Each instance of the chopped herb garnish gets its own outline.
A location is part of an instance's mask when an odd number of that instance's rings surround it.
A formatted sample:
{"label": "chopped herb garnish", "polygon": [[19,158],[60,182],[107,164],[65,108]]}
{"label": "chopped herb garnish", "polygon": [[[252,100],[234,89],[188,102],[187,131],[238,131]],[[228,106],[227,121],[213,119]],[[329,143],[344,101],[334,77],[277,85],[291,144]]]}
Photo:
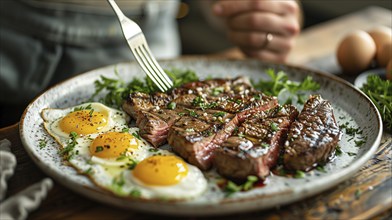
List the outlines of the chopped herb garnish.
{"label": "chopped herb garnish", "polygon": [[353,142],[357,145],[355,146],[359,147],[362,146],[365,142],[366,144],[366,139],[364,140],[358,140]]}
{"label": "chopped herb garnish", "polygon": [[335,150],[335,155],[338,156],[342,155],[343,152],[342,151],[340,146],[338,145]]}
{"label": "chopped herb garnish", "polygon": [[304,172],[300,170],[296,170],[295,175],[294,173],[294,178],[304,178],[305,177],[305,173]]}
{"label": "chopped herb garnish", "polygon": [[355,191],[355,198],[357,201],[360,197],[362,193],[362,191],[358,189]]}
{"label": "chopped herb garnish", "polygon": [[86,106],[75,107],[73,111],[76,112],[74,111],[88,110],[92,109],[92,108],[91,104],[89,104]]}
{"label": "chopped herb garnish", "polygon": [[160,151],[156,148],[149,148],[148,151],[151,152],[157,152]]}
{"label": "chopped herb garnish", "polygon": [[247,181],[243,184],[243,190],[247,191],[253,188],[254,182],[255,184],[258,180],[259,179],[255,176],[251,175],[247,177]]}
{"label": "chopped herb garnish", "polygon": [[237,192],[241,191],[242,187],[243,186],[240,186],[231,181],[228,181],[224,189],[225,193],[226,191],[226,196],[229,196],[234,193]]}
{"label": "chopped herb garnish", "polygon": [[130,196],[137,198],[139,198],[141,195],[141,191],[137,189],[132,189],[131,193],[130,191]]}
{"label": "chopped herb garnish", "polygon": [[92,117],[93,115],[94,109],[91,109],[89,112],[89,116]]}
{"label": "chopped herb garnish", "polygon": [[193,110],[189,110],[189,115],[193,117],[198,117],[198,114]]}
{"label": "chopped herb garnish", "polygon": [[229,196],[236,192],[243,191],[247,191],[253,188],[254,184],[258,181],[258,178],[255,176],[251,175],[247,177],[247,181],[244,183],[240,185],[238,185],[235,183],[231,181],[227,181],[227,183],[224,189],[225,193],[226,191],[226,196]]}
{"label": "chopped herb garnish", "polygon": [[125,127],[124,127],[121,132],[124,133],[125,133],[129,132],[129,128]]}
{"label": "chopped herb garnish", "polygon": [[128,169],[132,170],[136,167],[137,163],[138,162],[134,160],[131,158],[127,158],[129,159],[129,163],[125,164],[128,166]]}
{"label": "chopped herb garnish", "polygon": [[215,112],[213,115],[213,116],[218,117],[223,117],[227,114],[224,112]]}
{"label": "chopped herb garnish", "polygon": [[263,148],[267,148],[271,146],[270,145],[264,142],[262,143],[261,144],[262,149]]}
{"label": "chopped herb garnish", "polygon": [[176,107],[176,103],[174,102],[170,102],[167,106],[168,109],[170,109],[174,110]]}
{"label": "chopped herb garnish", "polygon": [[222,87],[216,87],[212,89],[212,93],[210,93],[214,96],[216,96],[224,92],[224,88]]}
{"label": "chopped herb garnish", "polygon": [[141,140],[141,138],[138,131],[134,132],[131,134],[138,139]]}
{"label": "chopped herb garnish", "polygon": [[207,109],[214,108],[218,105],[216,102],[213,102],[209,103],[200,96],[199,96],[195,98],[194,98],[192,102],[192,105],[199,107],[203,110]]}
{"label": "chopped herb garnish", "polygon": [[116,161],[120,161],[126,159],[127,158],[124,152],[123,154],[121,154],[118,158],[117,156]]}
{"label": "chopped herb garnish", "polygon": [[101,146],[97,146],[95,150],[96,153],[99,152],[103,151],[105,149]]}
{"label": "chopped herb garnish", "polygon": [[125,180],[122,172],[119,176],[113,178],[112,183],[112,189],[116,192],[122,194],[124,193],[122,188],[125,183]]}
{"label": "chopped herb garnish", "polygon": [[256,100],[261,100],[261,95],[259,94],[255,95],[252,97]]}
{"label": "chopped herb garnish", "polygon": [[348,152],[346,153],[350,156],[356,156],[357,154],[353,152]]}
{"label": "chopped herb garnish", "polygon": [[78,135],[77,134],[76,132],[70,132],[68,143],[66,147],[65,147],[60,151],[60,155],[65,156],[66,156],[65,160],[70,160],[74,154],[73,152],[72,152],[77,143],[76,139]]}
{"label": "chopped herb garnish", "polygon": [[243,102],[242,101],[241,99],[234,99],[230,98],[229,100],[228,98],[228,101],[233,102],[239,105]]}
{"label": "chopped herb garnish", "polygon": [[42,149],[46,147],[47,141],[46,139],[39,139],[39,148]]}
{"label": "chopped herb garnish", "polygon": [[326,171],[324,167],[324,166],[319,165],[316,167],[316,171],[317,169],[318,171],[326,173]]}
{"label": "chopped herb garnish", "polygon": [[279,127],[277,123],[272,122],[270,125],[272,131],[274,132],[279,130]]}
{"label": "chopped herb garnish", "polygon": [[88,169],[83,172],[83,174],[92,174],[92,170],[93,171],[91,167],[88,168]]}
{"label": "chopped herb garnish", "polygon": [[192,128],[188,128],[184,131],[189,132],[194,132],[194,129]]}
{"label": "chopped herb garnish", "polygon": [[204,100],[201,96],[197,96],[197,97],[193,99],[192,104],[192,105],[196,106],[200,106],[202,103],[203,105],[205,101]]}

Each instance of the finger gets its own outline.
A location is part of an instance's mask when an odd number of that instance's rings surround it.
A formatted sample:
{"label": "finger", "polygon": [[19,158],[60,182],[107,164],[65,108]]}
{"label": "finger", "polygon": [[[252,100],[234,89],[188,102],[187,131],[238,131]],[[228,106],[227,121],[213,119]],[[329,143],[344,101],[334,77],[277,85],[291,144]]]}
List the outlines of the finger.
{"label": "finger", "polygon": [[271,13],[262,13],[259,12],[255,13],[246,13],[227,19],[227,24],[230,29],[240,31],[255,31],[257,30],[265,32],[272,32],[272,33],[286,36],[290,36],[297,35],[300,31],[300,26],[296,19],[294,19],[291,17],[284,17]]}
{"label": "finger", "polygon": [[213,5],[213,11],[217,16],[221,16],[226,17],[235,15],[250,11],[261,11],[274,13],[282,15],[289,14],[299,14],[299,9],[298,4],[294,1],[278,1],[256,0],[221,0]]}
{"label": "finger", "polygon": [[267,49],[273,51],[277,53],[286,53],[293,48],[295,42],[295,38],[291,37],[285,37],[280,35],[276,35],[272,34],[273,37],[266,46],[267,38],[267,32],[248,32],[236,31],[232,31],[228,33],[228,38],[235,44],[242,48],[246,48],[256,50]]}

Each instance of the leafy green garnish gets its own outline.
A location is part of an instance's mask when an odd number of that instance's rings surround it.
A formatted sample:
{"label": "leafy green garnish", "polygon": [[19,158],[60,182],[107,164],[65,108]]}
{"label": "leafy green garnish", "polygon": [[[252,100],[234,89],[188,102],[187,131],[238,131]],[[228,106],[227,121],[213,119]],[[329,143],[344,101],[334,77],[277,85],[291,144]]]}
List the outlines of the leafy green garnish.
{"label": "leafy green garnish", "polygon": [[170,102],[167,106],[168,109],[174,110],[176,107],[176,103],[174,102]]}
{"label": "leafy green garnish", "polygon": [[138,131],[136,131],[132,133],[133,136],[140,140],[141,140],[141,138]]}
{"label": "leafy green garnish", "polygon": [[274,131],[278,131],[279,129],[279,127],[277,123],[272,122],[270,125],[271,130]]}
{"label": "leafy green garnish", "polygon": [[294,173],[294,178],[303,178],[307,175],[302,171],[300,170],[296,170],[295,175]]}
{"label": "leafy green garnish", "polygon": [[335,155],[337,156],[341,156],[343,152],[340,146],[338,145],[335,150]]}
{"label": "leafy green garnish", "polygon": [[95,150],[96,153],[99,152],[103,151],[105,149],[101,146],[97,146]]}
{"label": "leafy green garnish", "polygon": [[91,104],[86,105],[88,106],[84,106],[76,107],[72,110],[75,111],[88,110],[92,109],[92,108]]}
{"label": "leafy green garnish", "polygon": [[45,148],[47,144],[47,140],[43,138],[44,139],[39,139],[39,148],[41,149]]}
{"label": "leafy green garnish", "polygon": [[273,96],[277,96],[280,104],[289,104],[295,102],[295,100],[302,105],[306,99],[305,95],[305,91],[314,91],[319,90],[320,86],[317,82],[313,81],[312,76],[307,76],[302,82],[298,82],[289,80],[287,74],[282,71],[276,72],[272,69],[268,69],[266,72],[271,79],[272,80],[261,80],[258,82],[252,82],[253,86],[257,89],[268,95]]}
{"label": "leafy green garnish", "polygon": [[224,112],[220,112],[222,111],[213,113],[213,116],[218,117],[223,117],[227,114]]}
{"label": "leafy green garnish", "polygon": [[67,144],[67,146],[60,151],[60,155],[65,156],[67,160],[71,159],[74,154],[72,152],[74,148],[78,142],[77,143],[76,139],[78,135],[76,132],[70,132],[69,138],[70,136],[70,138]]}
{"label": "leafy green garnish", "polygon": [[125,183],[125,180],[122,172],[119,176],[113,178],[111,188],[112,186],[112,188],[116,193],[120,194],[124,194],[123,187]]}
{"label": "leafy green garnish", "polygon": [[130,191],[130,196],[137,198],[139,198],[141,195],[141,191],[140,190],[135,188],[136,189],[132,189],[131,193]]}
{"label": "leafy green garnish", "polygon": [[238,185],[235,183],[231,181],[227,181],[227,183],[224,189],[226,196],[229,196],[236,192],[243,191],[247,191],[253,188],[254,185],[258,180],[257,176],[249,175],[246,182],[240,185]]}
{"label": "leafy green garnish", "polygon": [[[102,92],[105,91],[108,93],[99,101],[105,104],[114,107],[120,107],[125,99],[128,97],[130,93],[137,92],[149,93],[158,92],[159,90],[155,85],[150,78],[146,77],[142,80],[134,78],[131,82],[127,83],[119,76],[117,68],[115,70],[115,74],[118,78],[112,78],[101,76],[100,79],[94,82],[95,88],[95,92],[90,99],[92,100]],[[165,70],[168,76],[172,79],[173,83],[173,88],[178,87],[185,83],[196,81],[199,80],[195,72],[188,70],[180,70],[174,69],[172,70]]]}
{"label": "leafy green garnish", "polygon": [[363,85],[361,89],[371,100],[380,112],[383,122],[388,130],[392,130],[392,82],[388,80],[383,80],[377,75],[371,75],[367,77],[367,82]]}

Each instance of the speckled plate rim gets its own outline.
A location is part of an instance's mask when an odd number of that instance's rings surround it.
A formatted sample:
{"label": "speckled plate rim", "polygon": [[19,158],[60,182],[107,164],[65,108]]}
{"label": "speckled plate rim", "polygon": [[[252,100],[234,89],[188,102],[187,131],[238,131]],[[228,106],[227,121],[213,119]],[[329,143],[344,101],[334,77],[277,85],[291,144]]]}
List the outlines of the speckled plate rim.
{"label": "speckled plate rim", "polygon": [[[42,160],[35,149],[34,145],[26,134],[26,118],[30,114],[35,114],[31,110],[33,106],[37,104],[44,95],[48,93],[53,89],[81,78],[98,70],[104,71],[111,70],[116,66],[121,66],[125,67],[138,64],[132,63],[124,63],[101,68],[68,79],[50,88],[34,99],[25,110],[21,118],[19,125],[19,129],[21,140],[28,154],[37,165],[49,176],[53,178],[59,183],[82,195],[100,202],[127,209],[131,209],[151,212],[160,214],[175,215],[190,215],[195,216],[218,215],[245,212],[264,209],[286,204],[303,199],[316,194],[329,188],[349,178],[356,172],[372,157],[380,143],[382,134],[382,125],[381,116],[373,104],[362,92],[346,81],[331,74],[295,66],[261,62],[254,60],[244,60],[213,58],[198,58],[188,58],[159,61],[162,63],[180,63],[184,62],[190,64],[197,62],[219,65],[220,62],[236,62],[242,65],[252,64],[279,67],[283,69],[287,69],[307,72],[338,84],[348,90],[354,95],[360,97],[365,105],[369,108],[368,113],[374,117],[376,122],[374,126],[377,130],[372,139],[371,143],[368,143],[368,149],[357,159],[352,163],[338,172],[324,176],[321,178],[312,180],[311,184],[305,184],[298,190],[283,190],[277,194],[269,195],[253,195],[249,191],[244,197],[230,198],[216,202],[206,203],[178,203],[159,201],[130,200],[114,196],[110,193],[104,191],[90,185],[76,182],[72,179],[68,178],[55,167],[48,166],[47,162]],[[45,105],[40,106],[43,108],[49,106]],[[328,184],[324,183],[327,179]]]}

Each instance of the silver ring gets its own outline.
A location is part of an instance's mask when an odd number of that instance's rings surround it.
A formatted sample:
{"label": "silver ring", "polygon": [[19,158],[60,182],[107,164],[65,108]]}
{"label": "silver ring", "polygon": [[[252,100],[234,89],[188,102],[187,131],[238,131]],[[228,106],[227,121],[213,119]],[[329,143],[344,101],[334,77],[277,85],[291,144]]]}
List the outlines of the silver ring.
{"label": "silver ring", "polygon": [[273,39],[273,35],[271,33],[267,33],[265,39],[264,43],[262,47],[262,48],[266,48],[268,45]]}

